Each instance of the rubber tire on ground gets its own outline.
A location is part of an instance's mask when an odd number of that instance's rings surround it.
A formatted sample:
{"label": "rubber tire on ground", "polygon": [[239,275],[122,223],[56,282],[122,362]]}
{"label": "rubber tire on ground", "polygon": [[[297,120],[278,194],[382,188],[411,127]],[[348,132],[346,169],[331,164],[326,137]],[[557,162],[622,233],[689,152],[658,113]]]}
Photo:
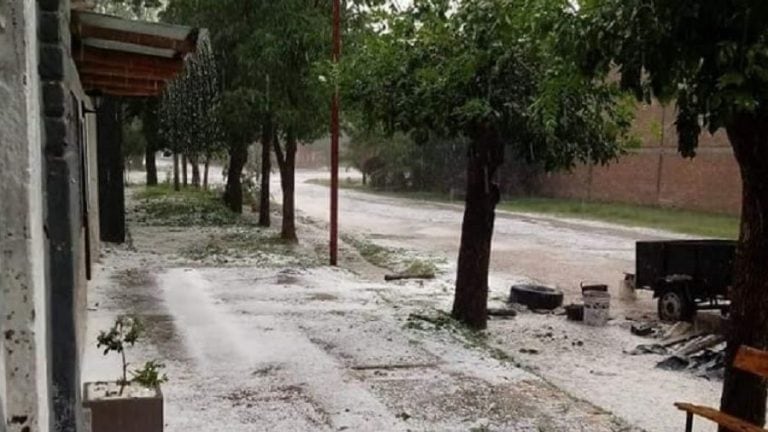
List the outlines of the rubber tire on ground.
{"label": "rubber tire on ground", "polygon": [[563,301],[563,293],[558,290],[544,286],[523,284],[524,285],[513,285],[510,290],[509,302],[521,304],[527,306],[531,309],[544,310],[552,310],[562,305]]}
{"label": "rubber tire on ground", "polygon": [[[677,288],[665,291],[658,299],[657,307],[660,320],[667,322],[687,321],[691,323],[696,313],[696,303],[688,297],[682,289]],[[668,306],[669,302],[677,302],[679,306],[677,311]]]}

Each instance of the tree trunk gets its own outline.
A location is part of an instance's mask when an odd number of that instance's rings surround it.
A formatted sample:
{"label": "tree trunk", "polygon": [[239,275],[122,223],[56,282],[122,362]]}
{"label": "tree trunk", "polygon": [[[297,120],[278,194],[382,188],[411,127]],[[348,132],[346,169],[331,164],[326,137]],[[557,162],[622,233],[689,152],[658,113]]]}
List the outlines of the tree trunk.
{"label": "tree trunk", "polygon": [[198,155],[193,155],[189,157],[190,164],[191,162],[192,174],[191,182],[194,188],[199,188],[201,184],[200,173],[198,161]]}
{"label": "tree trunk", "polygon": [[[745,345],[764,350],[768,348],[768,125],[768,119],[751,116],[739,115],[727,128],[728,135],[740,168],[743,187],[740,237],[735,262],[733,287],[731,292],[730,321],[727,333],[726,365],[731,365],[740,346]],[[766,381],[752,374],[726,366],[720,410],[760,426],[764,426],[766,413]]]}
{"label": "tree trunk", "polygon": [[210,161],[210,155],[206,155],[206,157],[204,163],[203,184],[203,188],[204,190],[208,190],[208,180]]}
{"label": "tree trunk", "polygon": [[157,170],[156,163],[155,150],[154,146],[149,143],[148,142],[145,151],[146,182],[146,186],[156,186],[158,183]]}
{"label": "tree trunk", "polygon": [[270,210],[270,185],[271,163],[271,149],[274,137],[274,133],[271,122],[268,118],[264,123],[263,128],[261,142],[262,146],[261,165],[261,180],[260,191],[259,214],[259,226],[268,227],[271,225]]}
{"label": "tree trunk", "polygon": [[288,131],[286,139],[285,152],[283,152],[281,147],[277,138],[274,139],[274,147],[280,170],[281,184],[283,199],[283,204],[281,238],[290,242],[298,242],[296,233],[295,222],[295,167],[297,147],[297,141],[292,132]]}
{"label": "tree trunk", "polygon": [[180,190],[179,169],[179,156],[178,154],[174,152],[173,155],[173,180],[174,188],[175,192]]}
{"label": "tree trunk", "polygon": [[181,157],[182,173],[182,185],[185,187],[189,186],[188,185],[188,172],[187,155],[183,152]]}
{"label": "tree trunk", "polygon": [[488,274],[496,205],[499,201],[499,188],[492,180],[503,159],[503,144],[494,129],[484,126],[471,135],[471,142],[468,157],[465,208],[458,262],[455,295],[452,312],[454,318],[475,329],[485,329],[487,324]]}
{"label": "tree trunk", "polygon": [[366,186],[367,182],[367,177],[365,172],[363,170],[362,175],[362,185],[365,186]]}
{"label": "tree trunk", "polygon": [[248,152],[247,150],[248,146],[244,143],[230,144],[229,153],[230,158],[227,173],[227,182],[224,195],[225,204],[234,212],[238,213],[242,213],[243,195],[241,179],[241,175],[243,168],[247,162]]}

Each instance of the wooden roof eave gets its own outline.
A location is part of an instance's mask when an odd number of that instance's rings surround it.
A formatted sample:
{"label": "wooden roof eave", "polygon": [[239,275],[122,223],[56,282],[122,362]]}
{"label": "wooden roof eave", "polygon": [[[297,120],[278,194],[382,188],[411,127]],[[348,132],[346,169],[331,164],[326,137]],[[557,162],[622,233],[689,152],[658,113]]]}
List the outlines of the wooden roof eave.
{"label": "wooden roof eave", "polygon": [[169,49],[181,53],[189,53],[195,51],[195,42],[189,39],[177,40],[161,36],[137,33],[121,30],[104,28],[83,24],[79,24],[76,31],[81,39],[90,38],[141,45],[156,48]]}

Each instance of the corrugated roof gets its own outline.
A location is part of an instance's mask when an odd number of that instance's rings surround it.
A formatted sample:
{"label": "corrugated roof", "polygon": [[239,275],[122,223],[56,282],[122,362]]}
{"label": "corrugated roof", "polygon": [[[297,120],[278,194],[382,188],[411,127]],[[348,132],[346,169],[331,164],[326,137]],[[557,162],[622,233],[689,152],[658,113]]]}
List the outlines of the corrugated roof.
{"label": "corrugated roof", "polygon": [[85,90],[120,96],[154,96],[161,92],[166,82],[178,74],[183,68],[185,56],[196,51],[200,30],[196,28],[162,23],[132,20],[83,10],[73,10],[71,24],[73,55],[80,74],[81,81]]}

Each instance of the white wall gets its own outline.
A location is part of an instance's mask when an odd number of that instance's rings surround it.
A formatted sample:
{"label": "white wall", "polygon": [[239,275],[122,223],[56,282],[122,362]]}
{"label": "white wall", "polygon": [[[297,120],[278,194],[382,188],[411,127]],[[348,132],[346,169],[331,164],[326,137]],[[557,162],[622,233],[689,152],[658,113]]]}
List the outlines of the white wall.
{"label": "white wall", "polygon": [[36,2],[20,0],[0,1],[0,304],[3,310],[0,316],[0,396],[3,414],[3,425],[8,432],[48,432],[48,384],[46,364],[46,318],[45,239],[43,231],[43,211],[41,146],[39,81],[37,71],[37,29]]}

